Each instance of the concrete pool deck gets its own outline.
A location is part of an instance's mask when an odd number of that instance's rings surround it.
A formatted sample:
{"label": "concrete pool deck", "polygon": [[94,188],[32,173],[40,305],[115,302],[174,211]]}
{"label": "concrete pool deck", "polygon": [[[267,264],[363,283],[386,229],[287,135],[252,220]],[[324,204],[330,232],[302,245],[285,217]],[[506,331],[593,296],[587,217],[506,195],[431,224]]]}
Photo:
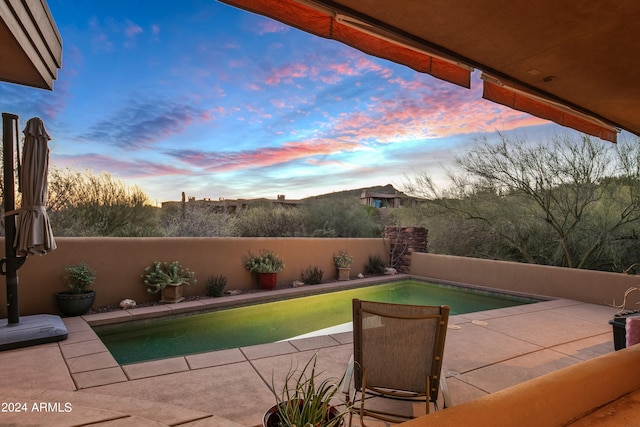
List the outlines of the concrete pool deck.
{"label": "concrete pool deck", "polygon": [[[63,426],[92,424],[117,425],[251,426],[260,424],[263,412],[275,403],[269,388],[273,377],[277,386],[292,365],[302,365],[317,351],[319,368],[332,376],[341,376],[352,352],[352,333],[346,332],[288,341],[119,366],[91,328],[90,323],[106,323],[108,316],[144,318],[168,310],[189,311],[194,302],[167,305],[63,319],[70,334],[66,341],[0,352],[0,365],[3,369],[0,384],[3,405],[21,403],[26,410],[0,413],[0,424]],[[445,346],[444,369],[453,403],[457,405],[577,363],[614,351],[611,328],[608,322],[617,310],[611,307],[563,299],[557,299],[538,303],[451,317]]]}

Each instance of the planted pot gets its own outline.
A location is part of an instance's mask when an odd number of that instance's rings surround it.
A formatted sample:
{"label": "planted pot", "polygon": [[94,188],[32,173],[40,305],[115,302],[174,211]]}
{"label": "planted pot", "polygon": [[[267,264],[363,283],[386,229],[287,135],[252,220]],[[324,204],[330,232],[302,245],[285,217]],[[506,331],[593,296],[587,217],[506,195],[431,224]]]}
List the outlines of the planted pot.
{"label": "planted pot", "polygon": [[79,293],[73,293],[68,291],[55,293],[55,296],[60,312],[65,316],[69,317],[82,315],[88,312],[94,303],[96,292],[91,290]]}
{"label": "planted pot", "polygon": [[[262,427],[279,427],[281,419],[279,414],[280,410],[280,404],[275,405],[265,412],[262,423]],[[319,425],[326,425],[328,424],[337,417],[342,418],[342,415],[336,407],[330,406],[329,409],[329,413],[325,422]],[[339,425],[342,423],[342,419],[334,421],[336,422],[331,425]],[[300,402],[301,407],[302,406],[303,402]]]}
{"label": "planted pot", "polygon": [[184,300],[183,292],[185,283],[181,282],[182,283],[171,284],[167,284],[161,291],[161,303],[176,303],[180,302]]}
{"label": "planted pot", "polygon": [[343,281],[350,280],[350,268],[337,268],[338,272],[338,279],[339,281]]}
{"label": "planted pot", "polygon": [[276,288],[277,277],[277,273],[257,273],[258,277],[258,282],[261,288],[268,290],[272,290]]}
{"label": "planted pot", "polygon": [[640,316],[640,311],[638,310],[633,311],[621,314],[616,314],[613,319],[609,321],[609,324],[612,325],[614,348],[617,351],[626,348],[626,321],[628,317],[635,317]]}

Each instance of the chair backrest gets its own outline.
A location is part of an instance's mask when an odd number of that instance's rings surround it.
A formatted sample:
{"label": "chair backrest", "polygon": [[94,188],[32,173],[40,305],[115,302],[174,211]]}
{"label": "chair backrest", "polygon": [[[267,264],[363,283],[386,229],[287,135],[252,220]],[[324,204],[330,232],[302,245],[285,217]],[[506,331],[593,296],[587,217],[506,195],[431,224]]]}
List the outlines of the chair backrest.
{"label": "chair backrest", "polygon": [[[366,388],[374,387],[414,392],[429,395],[433,402],[438,396],[440,377],[449,312],[449,306],[425,306],[372,302],[353,299],[354,381],[357,389],[362,389],[362,373],[366,369]],[[426,377],[430,378],[430,391],[426,390]]]}

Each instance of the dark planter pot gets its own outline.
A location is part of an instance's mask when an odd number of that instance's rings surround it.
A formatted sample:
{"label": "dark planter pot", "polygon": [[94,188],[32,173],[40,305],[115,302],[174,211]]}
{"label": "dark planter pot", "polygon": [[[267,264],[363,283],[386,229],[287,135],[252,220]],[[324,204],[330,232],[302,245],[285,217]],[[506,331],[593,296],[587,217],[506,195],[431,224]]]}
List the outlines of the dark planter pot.
{"label": "dark planter pot", "polygon": [[609,324],[612,325],[613,330],[614,348],[617,351],[626,348],[626,319],[629,317],[635,317],[640,316],[640,311],[636,310],[631,312],[615,315],[613,319],[609,321]]}
{"label": "dark planter pot", "polygon": [[277,277],[277,273],[257,273],[258,277],[258,281],[261,288],[268,290],[272,290],[276,288]]}
{"label": "dark planter pot", "polygon": [[55,294],[56,302],[61,313],[65,316],[69,317],[82,315],[88,312],[91,308],[94,302],[96,293],[95,291],[87,291],[83,293],[72,293],[67,291],[65,292],[60,292]]}
{"label": "dark planter pot", "polygon": [[[262,427],[279,427],[280,423],[279,409],[279,405],[275,405],[268,410],[267,410],[263,417]],[[341,415],[337,408],[330,406],[329,409],[329,414],[327,418],[327,422]],[[338,426],[342,424],[342,420],[334,425]]]}

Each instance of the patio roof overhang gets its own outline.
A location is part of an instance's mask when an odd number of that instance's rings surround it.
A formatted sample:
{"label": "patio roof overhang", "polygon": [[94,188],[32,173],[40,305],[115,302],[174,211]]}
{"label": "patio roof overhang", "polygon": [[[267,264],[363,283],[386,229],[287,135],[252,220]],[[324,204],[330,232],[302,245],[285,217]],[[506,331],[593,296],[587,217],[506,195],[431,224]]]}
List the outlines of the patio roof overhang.
{"label": "patio roof overhang", "polygon": [[57,70],[61,68],[62,58],[62,40],[52,16],[45,0],[0,0],[0,81],[14,83],[39,88],[52,90],[54,81],[57,77]]}
{"label": "patio roof overhang", "polygon": [[613,142],[621,129],[640,135],[640,36],[640,3],[632,0],[616,0],[608,2],[557,2],[553,0],[538,0],[534,2],[507,2],[495,0],[456,1],[444,0],[415,1],[411,0],[220,0],[231,5],[267,16],[316,35],[335,39],[368,53],[406,65],[444,80],[468,87],[470,70],[477,69],[482,71],[485,98]]}

